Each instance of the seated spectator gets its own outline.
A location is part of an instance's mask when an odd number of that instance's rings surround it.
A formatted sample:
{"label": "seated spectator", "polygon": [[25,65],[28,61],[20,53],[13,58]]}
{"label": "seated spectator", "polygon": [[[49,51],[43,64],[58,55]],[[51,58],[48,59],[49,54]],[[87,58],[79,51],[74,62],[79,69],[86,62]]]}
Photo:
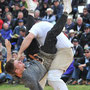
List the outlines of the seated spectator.
{"label": "seated spectator", "polygon": [[20,11],[20,5],[19,4],[15,4],[15,6],[14,6],[12,14],[13,14],[13,18],[17,18],[18,14]]}
{"label": "seated spectator", "polygon": [[82,19],[83,17],[83,22],[87,24],[90,24],[90,13],[89,13],[87,8],[85,8],[84,7],[83,12],[81,15]]}
{"label": "seated spectator", "polygon": [[53,9],[49,8],[47,8],[46,13],[47,13],[42,19],[42,21],[47,21],[53,24],[57,23],[55,22],[56,20],[56,18],[54,14],[53,13]]}
{"label": "seated spectator", "polygon": [[72,16],[69,16],[67,19],[67,21],[65,27],[67,31],[68,34],[69,32],[69,30],[73,29],[74,24]]}
{"label": "seated spectator", "polygon": [[9,35],[12,35],[12,31],[13,30],[9,29],[9,25],[6,23],[3,24],[3,29],[1,30],[1,34],[4,39],[10,39],[12,37]]}
{"label": "seated spectator", "polygon": [[2,52],[0,50],[0,83],[3,83],[5,81],[6,75],[4,71],[3,60]]}
{"label": "seated spectator", "polygon": [[13,50],[12,53],[12,58],[16,59],[18,55],[18,51],[17,50]]}
{"label": "seated spectator", "polygon": [[64,5],[60,4],[59,0],[53,0],[53,2],[54,4],[52,8],[54,12],[54,15],[56,15],[56,20],[58,20],[61,16],[63,12],[63,6]]}
{"label": "seated spectator", "polygon": [[73,42],[74,48],[73,47],[74,58],[75,60],[79,59],[83,57],[83,48],[79,45],[79,41],[77,39],[73,39],[72,44]]}
{"label": "seated spectator", "polygon": [[46,11],[48,7],[48,3],[46,3],[44,2],[41,9],[40,10],[40,16],[41,18],[45,16],[46,15]]}
{"label": "seated spectator", "polygon": [[6,17],[4,21],[5,22],[9,25],[10,29],[11,27],[10,26],[12,19],[12,13],[7,13],[5,17]]}
{"label": "seated spectator", "polygon": [[[14,27],[18,25],[18,21],[21,20],[23,20],[25,26],[26,22],[26,18],[24,18],[23,12],[19,12],[15,22],[15,26]],[[12,21],[12,23],[13,23],[13,22]]]}
{"label": "seated spectator", "polygon": [[21,12],[23,12],[24,18],[27,18],[28,14],[28,11],[27,10],[23,4],[21,4],[20,7]]}
{"label": "seated spectator", "polygon": [[[72,76],[72,78],[75,80],[71,83],[74,84],[72,85],[77,84],[77,80],[79,79],[79,75],[82,79],[82,81],[78,83],[81,84],[86,84],[90,85],[90,49],[89,45],[86,49],[85,47],[85,57],[81,57],[83,58],[77,60],[76,62],[75,60],[74,66],[75,66]],[[87,83],[86,81],[87,79]]]}
{"label": "seated spectator", "polygon": [[20,35],[20,30],[21,28],[25,28],[26,30],[26,27],[24,25],[24,21],[22,20],[18,20],[18,26],[16,26],[13,32],[13,36],[15,34]]}
{"label": "seated spectator", "polygon": [[73,27],[74,31],[76,31],[78,36],[78,38],[80,38],[82,33],[84,32],[85,24],[83,21],[82,17],[78,17],[74,26]]}
{"label": "seated spectator", "polygon": [[19,50],[23,40],[24,40],[26,33],[26,29],[25,28],[21,28],[20,31],[20,36],[17,41],[17,46],[18,50]]}
{"label": "seated spectator", "polygon": [[5,6],[5,9],[2,15],[3,20],[5,20],[6,16],[7,13],[11,13],[9,7],[10,6]]}
{"label": "seated spectator", "polygon": [[34,14],[35,22],[37,22],[41,20],[40,15],[40,11],[39,10],[35,10]]}
{"label": "seated spectator", "polygon": [[86,44],[90,44],[90,27],[86,27],[84,30],[84,32],[81,36],[80,40],[80,44],[84,49],[84,47]]}
{"label": "seated spectator", "polygon": [[72,29],[69,31],[68,38],[72,43],[73,39],[78,38],[74,35],[76,34],[74,30]]}
{"label": "seated spectator", "polygon": [[7,0],[0,0],[0,7],[2,10],[2,14],[4,12],[5,8],[5,6],[8,6],[8,4]]}

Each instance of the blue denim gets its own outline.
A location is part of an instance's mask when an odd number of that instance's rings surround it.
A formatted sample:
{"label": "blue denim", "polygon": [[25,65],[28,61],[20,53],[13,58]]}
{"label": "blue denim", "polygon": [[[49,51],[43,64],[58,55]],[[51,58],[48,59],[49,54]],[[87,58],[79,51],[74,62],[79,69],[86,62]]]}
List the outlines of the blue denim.
{"label": "blue denim", "polygon": [[3,82],[5,80],[6,76],[6,74],[4,73],[0,73],[0,82]]}
{"label": "blue denim", "polygon": [[88,68],[88,71],[86,79],[90,80],[90,65]]}
{"label": "blue denim", "polygon": [[80,70],[80,69],[75,67],[74,66],[74,70],[72,74],[72,78],[77,80],[78,78],[79,80]]}

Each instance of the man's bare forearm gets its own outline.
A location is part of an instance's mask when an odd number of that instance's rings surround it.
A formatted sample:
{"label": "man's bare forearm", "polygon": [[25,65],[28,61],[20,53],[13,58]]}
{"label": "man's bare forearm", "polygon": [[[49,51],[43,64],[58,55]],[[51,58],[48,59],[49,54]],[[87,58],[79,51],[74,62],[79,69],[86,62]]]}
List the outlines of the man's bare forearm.
{"label": "man's bare forearm", "polygon": [[11,45],[10,40],[9,42],[6,38],[5,43],[7,51],[7,62],[12,58],[11,51]]}
{"label": "man's bare forearm", "polygon": [[30,33],[25,37],[25,38],[22,43],[20,49],[18,53],[18,59],[19,59],[21,54],[26,50],[31,43],[34,37],[34,35]]}

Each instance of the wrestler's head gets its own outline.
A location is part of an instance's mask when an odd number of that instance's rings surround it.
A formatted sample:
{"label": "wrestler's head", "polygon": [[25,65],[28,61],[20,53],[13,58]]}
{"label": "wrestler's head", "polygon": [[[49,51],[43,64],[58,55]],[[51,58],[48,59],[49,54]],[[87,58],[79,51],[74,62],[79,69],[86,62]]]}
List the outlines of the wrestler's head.
{"label": "wrestler's head", "polygon": [[6,72],[12,75],[16,75],[17,76],[21,75],[25,68],[23,67],[25,67],[24,63],[18,60],[15,60],[11,59],[11,60],[7,62],[5,68]]}

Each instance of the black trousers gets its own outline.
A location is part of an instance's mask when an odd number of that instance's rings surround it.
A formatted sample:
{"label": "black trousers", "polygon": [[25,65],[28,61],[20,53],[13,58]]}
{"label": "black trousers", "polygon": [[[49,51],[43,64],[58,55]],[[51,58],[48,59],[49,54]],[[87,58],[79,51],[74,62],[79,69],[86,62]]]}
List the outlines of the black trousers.
{"label": "black trousers", "polygon": [[67,14],[63,14],[59,20],[58,20],[54,26],[47,34],[44,44],[45,45],[41,47],[41,50],[47,53],[51,54],[55,54],[57,50],[56,48],[57,38],[56,37],[60,34],[64,27],[67,20]]}

